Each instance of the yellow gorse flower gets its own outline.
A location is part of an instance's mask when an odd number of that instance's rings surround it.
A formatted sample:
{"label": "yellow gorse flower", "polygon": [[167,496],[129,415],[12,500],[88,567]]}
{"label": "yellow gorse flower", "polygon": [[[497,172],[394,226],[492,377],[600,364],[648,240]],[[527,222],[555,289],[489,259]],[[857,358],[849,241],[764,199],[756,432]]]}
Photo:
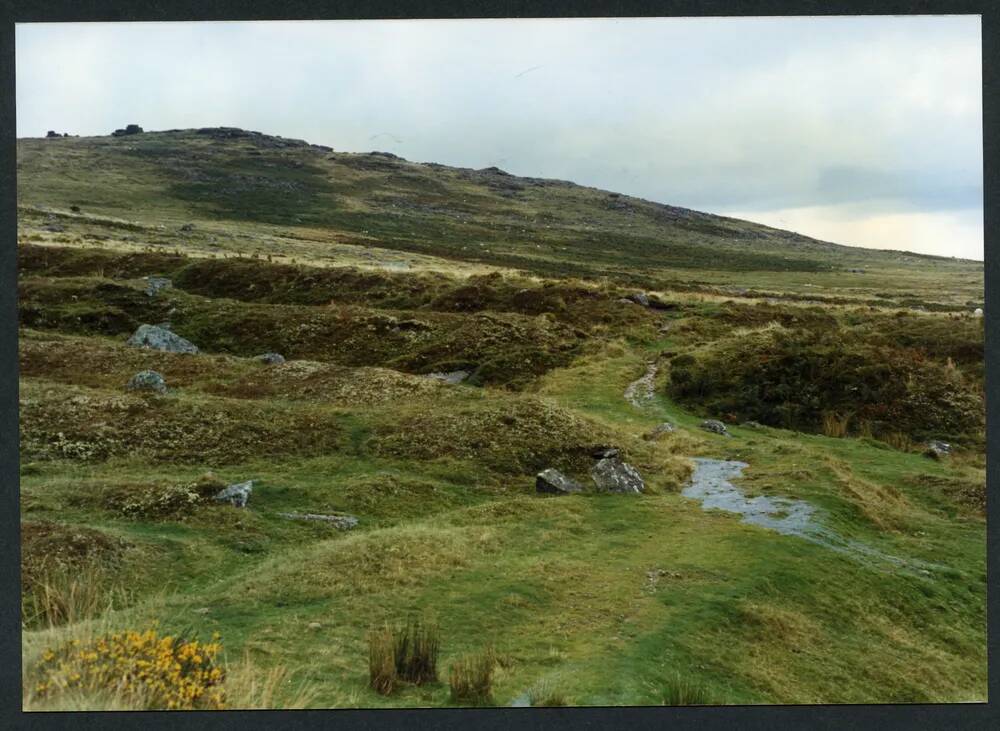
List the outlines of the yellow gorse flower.
{"label": "yellow gorse flower", "polygon": [[160,636],[154,628],[141,632],[132,631],[111,634],[81,645],[79,639],[45,651],[37,668],[40,677],[35,690],[41,696],[53,694],[68,688],[120,691],[141,696],[150,708],[183,709],[224,709],[224,693],[220,686],[224,679],[224,672],[216,663],[222,649],[218,633],[213,634],[211,642],[188,641],[168,635]]}

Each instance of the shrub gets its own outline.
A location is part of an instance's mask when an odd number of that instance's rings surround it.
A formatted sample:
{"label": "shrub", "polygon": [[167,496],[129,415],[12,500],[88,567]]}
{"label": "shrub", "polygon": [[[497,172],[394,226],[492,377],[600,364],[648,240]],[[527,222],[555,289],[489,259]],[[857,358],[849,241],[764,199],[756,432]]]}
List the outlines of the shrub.
{"label": "shrub", "polygon": [[209,644],[160,634],[154,629],[143,632],[129,631],[102,636],[89,641],[72,640],[60,646],[46,650],[34,671],[36,679],[33,689],[35,698],[46,699],[66,693],[82,692],[99,697],[108,695],[132,700],[144,709],[220,709],[224,707],[224,695],[221,685],[225,675],[216,662],[221,649],[217,634]]}
{"label": "shrub", "polygon": [[108,505],[126,517],[136,519],[149,519],[174,517],[189,513],[198,505],[205,502],[218,492],[226,487],[226,483],[211,474],[207,474],[193,482],[167,486],[153,485],[130,486],[111,492],[107,497]]}
{"label": "shrub", "polygon": [[772,327],[726,340],[703,351],[691,364],[675,358],[671,365],[670,394],[680,402],[699,406],[713,414],[734,413],[740,420],[756,420],[765,424],[806,431],[839,430],[830,414],[850,414],[860,430],[865,422],[876,436],[898,431],[913,439],[944,438],[958,441],[980,439],[984,415],[981,389],[958,370],[927,357],[922,351],[896,348],[870,343],[860,336],[840,330],[815,332]]}
{"label": "shrub", "polygon": [[823,414],[822,429],[823,434],[829,437],[840,438],[847,436],[850,419],[850,415],[841,415],[830,412]]}
{"label": "shrub", "polygon": [[465,656],[454,661],[450,669],[449,680],[452,704],[467,705],[475,706],[488,705],[492,703],[492,677],[494,666],[494,660],[490,653],[483,652],[477,655]]}

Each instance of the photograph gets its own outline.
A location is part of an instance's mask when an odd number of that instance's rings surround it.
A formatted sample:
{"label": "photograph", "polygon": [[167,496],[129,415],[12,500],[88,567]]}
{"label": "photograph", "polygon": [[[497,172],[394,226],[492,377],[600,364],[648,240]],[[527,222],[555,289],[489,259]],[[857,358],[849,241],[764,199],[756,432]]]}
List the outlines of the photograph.
{"label": "photograph", "polygon": [[17,22],[13,28],[16,93],[16,247],[17,446],[10,479],[19,496],[20,554],[20,691],[25,718],[37,712],[988,704],[983,19],[978,14],[806,16],[215,20]]}

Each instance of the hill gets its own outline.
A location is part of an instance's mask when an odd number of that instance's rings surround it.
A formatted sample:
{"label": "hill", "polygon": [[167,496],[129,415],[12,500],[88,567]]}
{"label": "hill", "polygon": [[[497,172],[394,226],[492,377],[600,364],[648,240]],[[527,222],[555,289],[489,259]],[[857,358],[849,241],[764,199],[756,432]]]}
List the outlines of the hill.
{"label": "hill", "polygon": [[[440,269],[506,268],[543,276],[602,278],[651,289],[720,289],[726,295],[780,291],[808,299],[839,297],[888,305],[945,305],[966,310],[981,303],[982,263],[842,246],[753,223],[648,201],[562,181],[517,177],[496,168],[477,170],[409,162],[388,153],[344,153],[299,141],[231,128],[205,128],[102,137],[23,139],[18,141],[19,219],[23,234],[70,244],[81,239],[174,248],[196,253],[259,255],[307,262],[364,264],[384,259],[396,266],[428,265]],[[46,236],[54,218],[61,236]]]}
{"label": "hill", "polygon": [[[553,181],[409,162],[381,153],[349,154],[256,133],[218,129],[19,141],[18,263],[24,703],[34,711],[118,707],[378,707],[463,705],[448,687],[463,666],[490,669],[488,704],[547,705],[830,703],[982,701],[986,696],[986,614],[984,378],[981,264],[837,246],[765,227]],[[143,694],[109,686],[105,656],[127,639],[132,659],[163,643],[160,636],[200,641],[202,669]],[[378,628],[418,617],[439,628],[438,681],[379,683]],[[190,342],[178,353],[139,346],[152,325]],[[216,498],[253,480],[245,504]]]}

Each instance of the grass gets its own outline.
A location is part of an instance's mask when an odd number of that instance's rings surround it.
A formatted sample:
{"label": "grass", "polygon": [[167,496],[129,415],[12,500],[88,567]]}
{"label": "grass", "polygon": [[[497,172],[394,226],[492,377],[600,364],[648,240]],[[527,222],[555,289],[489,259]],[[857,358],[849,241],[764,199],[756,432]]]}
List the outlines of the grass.
{"label": "grass", "polygon": [[[697,428],[711,406],[701,396],[679,403],[667,395],[675,373],[717,348],[740,346],[781,329],[840,329],[870,348],[916,352],[946,378],[975,384],[982,378],[981,325],[957,313],[981,297],[982,271],[972,264],[833,248],[801,240],[802,252],[780,268],[771,257],[789,241],[780,232],[624,199],[621,210],[602,192],[340,153],[171,133],[133,140],[81,139],[59,149],[37,140],[19,143],[21,255],[20,297],[22,570],[42,609],[22,633],[26,668],[62,641],[151,624],[174,636],[223,636],[228,707],[406,707],[509,702],[526,694],[534,705],[966,701],[985,698],[985,453],[973,438],[940,463],[926,457],[844,407],[820,409],[809,432],[730,423],[731,440]],[[816,544],[750,526],[680,495],[697,455],[749,462],[739,485],[747,494],[806,499],[829,528],[887,554],[943,565],[929,574],[886,570]],[[595,446],[615,446],[642,474],[650,490],[634,499],[592,494],[541,498],[534,493],[535,472],[553,465],[587,484]],[[122,344],[137,322],[167,320],[204,350],[195,357],[135,350]],[[257,480],[247,509],[215,504],[194,488],[210,468],[219,484]],[[62,584],[49,576],[85,577],[88,565],[100,566],[102,592],[122,586],[128,595],[109,609],[92,603],[99,581]],[[736,262],[751,274],[713,266],[731,249],[722,240],[757,230],[764,238]],[[127,379],[145,368],[163,373],[170,391],[162,398],[126,393]],[[220,163],[202,183],[233,188],[219,195],[175,188],[178,166],[191,164],[195,176]],[[284,512],[354,514],[360,521],[352,531],[281,517]],[[247,165],[220,165],[237,152],[284,168],[269,181],[247,181]],[[413,616],[433,616],[443,638],[412,631],[367,634]],[[127,698],[64,695],[45,707],[130,707]],[[654,397],[638,408],[622,397],[655,359]],[[654,290],[672,309],[654,311],[616,300],[638,286]],[[421,374],[463,367],[475,371],[469,382],[449,387]],[[84,189],[72,179],[96,155],[106,155],[98,180]],[[140,276],[171,275],[176,287],[150,299]],[[284,366],[263,366],[251,357],[275,349],[290,359]],[[45,230],[46,207],[66,226],[62,242]],[[290,185],[273,200],[239,185]],[[903,300],[937,311],[895,315]],[[642,438],[664,420],[677,427],[653,440]],[[835,270],[857,259],[865,276]],[[588,233],[576,223],[586,215],[596,222]]]}

